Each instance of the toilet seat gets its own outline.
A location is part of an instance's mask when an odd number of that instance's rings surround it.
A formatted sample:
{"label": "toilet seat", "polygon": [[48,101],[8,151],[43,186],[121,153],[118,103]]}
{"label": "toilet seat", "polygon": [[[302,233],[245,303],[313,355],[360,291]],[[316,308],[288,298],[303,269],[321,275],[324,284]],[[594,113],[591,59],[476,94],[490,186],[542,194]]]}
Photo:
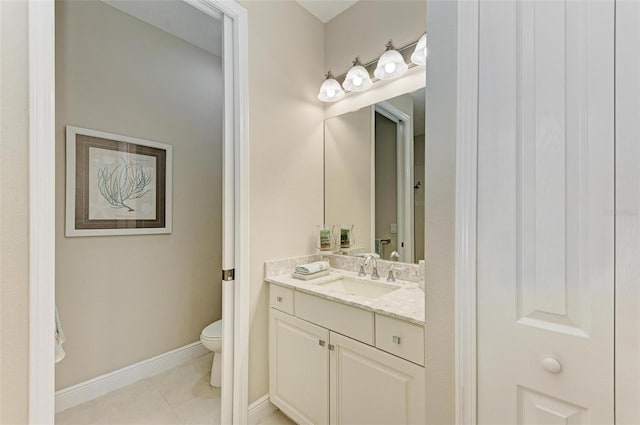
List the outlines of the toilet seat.
{"label": "toilet seat", "polygon": [[218,340],[222,338],[222,319],[212,323],[203,329],[201,335],[201,339],[208,340]]}

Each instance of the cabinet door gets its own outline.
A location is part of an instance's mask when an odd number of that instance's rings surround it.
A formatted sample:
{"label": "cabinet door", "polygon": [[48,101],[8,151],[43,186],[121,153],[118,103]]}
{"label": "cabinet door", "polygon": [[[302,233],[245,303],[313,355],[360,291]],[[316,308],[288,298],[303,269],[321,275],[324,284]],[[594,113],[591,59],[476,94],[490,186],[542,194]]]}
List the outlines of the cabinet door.
{"label": "cabinet door", "polygon": [[269,360],[270,390],[270,398],[272,403],[279,407],[282,411],[299,424],[327,424],[329,411],[329,354],[328,349],[329,331],[325,329],[272,308],[270,312]]}
{"label": "cabinet door", "polygon": [[330,424],[365,424],[369,425],[380,424],[425,424],[424,404],[425,388],[425,373],[422,367],[364,344],[331,332],[330,343],[331,395],[330,412]]}

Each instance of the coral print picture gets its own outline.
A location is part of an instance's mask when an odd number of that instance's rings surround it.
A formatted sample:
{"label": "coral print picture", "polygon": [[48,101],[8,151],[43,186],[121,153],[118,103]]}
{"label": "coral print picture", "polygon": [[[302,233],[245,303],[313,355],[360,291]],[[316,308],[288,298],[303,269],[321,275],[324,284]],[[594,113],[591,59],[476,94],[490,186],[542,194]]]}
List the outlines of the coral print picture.
{"label": "coral print picture", "polygon": [[96,236],[165,233],[171,233],[171,205],[172,149],[171,145],[99,131],[67,126],[67,189],[66,236]]}
{"label": "coral print picture", "polygon": [[156,198],[155,194],[156,180],[156,157],[150,156],[124,153],[116,151],[90,147],[89,152],[90,171],[89,176],[89,218],[93,220],[98,219],[120,219],[124,218],[149,219],[156,219]]}

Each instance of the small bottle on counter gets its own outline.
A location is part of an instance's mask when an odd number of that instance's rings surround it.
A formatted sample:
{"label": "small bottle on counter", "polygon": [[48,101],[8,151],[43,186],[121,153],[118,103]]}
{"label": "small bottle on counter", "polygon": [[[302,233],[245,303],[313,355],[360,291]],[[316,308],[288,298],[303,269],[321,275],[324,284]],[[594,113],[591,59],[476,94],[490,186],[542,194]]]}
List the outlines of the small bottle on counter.
{"label": "small bottle on counter", "polygon": [[323,228],[320,231],[320,249],[323,250],[330,250],[331,248],[331,233],[329,229]]}
{"label": "small bottle on counter", "polygon": [[317,248],[323,251],[331,251],[335,246],[335,239],[334,239],[331,226],[324,224],[317,226],[318,231]]}
{"label": "small bottle on counter", "polygon": [[353,236],[353,229],[354,225],[341,225],[340,230],[340,248],[348,248],[352,247],[355,242]]}

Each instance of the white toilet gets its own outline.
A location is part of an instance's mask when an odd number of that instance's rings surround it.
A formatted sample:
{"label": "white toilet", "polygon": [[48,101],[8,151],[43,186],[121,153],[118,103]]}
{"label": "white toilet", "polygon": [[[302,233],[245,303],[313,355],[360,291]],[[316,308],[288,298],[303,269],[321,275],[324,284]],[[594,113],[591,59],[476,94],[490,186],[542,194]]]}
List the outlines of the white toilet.
{"label": "white toilet", "polygon": [[211,386],[217,387],[221,387],[221,373],[222,355],[221,351],[222,345],[222,320],[218,320],[204,328],[201,334],[200,339],[204,347],[213,352],[213,358],[210,381]]}

